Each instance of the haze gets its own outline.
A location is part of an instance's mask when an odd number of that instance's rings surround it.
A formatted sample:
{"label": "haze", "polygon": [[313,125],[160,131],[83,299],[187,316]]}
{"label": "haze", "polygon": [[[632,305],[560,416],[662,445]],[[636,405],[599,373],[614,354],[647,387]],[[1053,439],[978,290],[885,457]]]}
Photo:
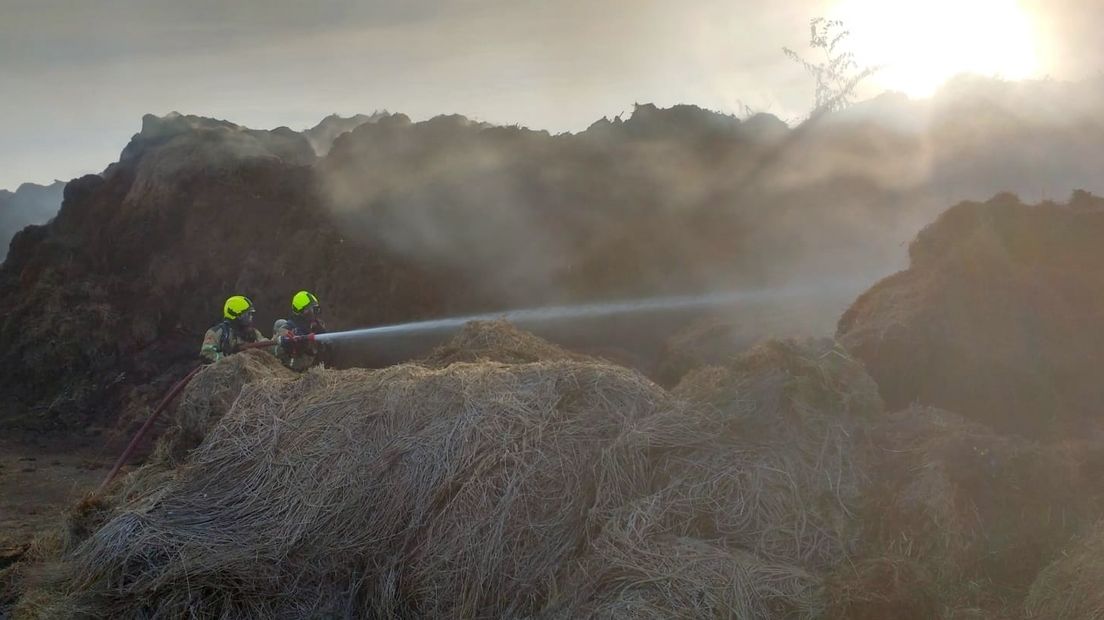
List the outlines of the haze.
{"label": "haze", "polygon": [[622,114],[636,102],[689,103],[724,112],[767,111],[792,121],[808,110],[812,96],[809,78],[780,54],[783,45],[804,51],[809,18],[820,15],[844,19],[851,28],[859,63],[886,65],[866,86],[866,96],[889,88],[924,97],[954,73],[966,71],[1017,79],[1045,77],[1078,79],[1097,74],[1104,65],[1104,44],[1097,33],[1104,20],[1102,3],[1070,0],[885,1],[853,0],[770,2],[763,0],[696,0],[677,4],[647,0],[567,0],[559,2],[488,0],[427,1],[243,2],[108,1],[93,4],[47,0],[0,0],[0,189],[28,181],[43,183],[103,169],[137,129],[142,113],[163,114],[172,110],[229,119],[248,126],[306,128],[333,111],[344,114],[389,109],[420,119],[444,113],[459,113],[494,123],[517,124],[558,132],[580,130],[603,116]]}

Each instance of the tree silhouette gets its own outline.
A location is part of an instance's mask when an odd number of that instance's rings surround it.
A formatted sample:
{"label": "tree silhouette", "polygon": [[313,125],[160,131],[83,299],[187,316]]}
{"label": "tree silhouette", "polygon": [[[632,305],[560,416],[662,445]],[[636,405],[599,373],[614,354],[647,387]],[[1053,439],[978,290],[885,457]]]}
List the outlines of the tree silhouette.
{"label": "tree silhouette", "polygon": [[876,72],[880,67],[860,67],[854,57],[854,53],[845,49],[843,45],[850,34],[841,20],[831,20],[821,17],[810,20],[810,49],[824,58],[818,63],[806,59],[790,48],[784,46],[783,51],[786,56],[801,65],[815,79],[815,106],[809,118],[844,109],[851,105],[855,89],[861,81]]}

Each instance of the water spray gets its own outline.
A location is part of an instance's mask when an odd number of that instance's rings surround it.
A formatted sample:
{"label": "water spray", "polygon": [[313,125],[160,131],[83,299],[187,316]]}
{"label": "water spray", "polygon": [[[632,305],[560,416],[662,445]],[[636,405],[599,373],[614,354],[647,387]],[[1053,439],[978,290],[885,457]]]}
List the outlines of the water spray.
{"label": "water spray", "polygon": [[505,320],[520,327],[582,319],[606,318],[644,313],[659,313],[723,307],[742,303],[773,302],[843,293],[851,294],[869,287],[869,280],[830,281],[813,284],[687,296],[662,297],[589,304],[521,309],[420,321],[320,334],[314,337],[315,342],[326,343],[348,340],[366,340],[386,336],[429,334],[454,331],[473,321]]}
{"label": "water spray", "polygon": [[[814,284],[687,296],[662,297],[589,304],[522,309],[412,322],[337,332],[291,337],[296,341],[330,343],[348,340],[367,340],[387,336],[409,336],[419,334],[437,334],[457,330],[472,321],[505,320],[519,326],[530,326],[572,320],[616,317],[647,313],[660,313],[713,308],[760,302],[776,302],[834,294],[853,293],[869,287],[869,280],[829,280]],[[197,366],[173,386],[124,450],[95,494],[101,494],[106,490],[157,418],[200,370],[203,366]],[[267,340],[246,345],[242,348],[267,348],[279,345],[277,341]]]}

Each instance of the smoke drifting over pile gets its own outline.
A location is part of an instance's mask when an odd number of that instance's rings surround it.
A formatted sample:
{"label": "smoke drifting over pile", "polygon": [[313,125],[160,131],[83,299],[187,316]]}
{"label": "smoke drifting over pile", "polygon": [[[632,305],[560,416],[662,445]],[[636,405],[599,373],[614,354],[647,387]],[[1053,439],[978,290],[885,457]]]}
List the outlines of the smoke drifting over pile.
{"label": "smoke drifting over pile", "polygon": [[332,152],[316,166],[328,204],[351,235],[366,237],[410,258],[457,269],[499,299],[525,303],[769,286],[834,277],[878,279],[905,265],[903,245],[940,211],[963,199],[983,199],[1008,190],[1028,200],[1063,199],[1076,189],[1104,191],[1096,167],[1104,158],[1104,127],[1089,114],[1104,97],[1104,83],[1006,82],[962,78],[928,102],[888,95],[793,129],[767,114],[742,120],[684,105],[666,109],[640,104],[627,119],[601,120],[582,133],[556,135],[514,127],[495,127],[454,116],[414,124],[403,115],[388,116],[339,138]]}
{"label": "smoke drifting over pile", "polygon": [[[417,123],[400,114],[325,121],[306,135],[284,128],[265,131],[194,116],[147,117],[116,165],[68,184],[63,206],[53,223],[16,234],[0,275],[0,361],[17,370],[0,377],[0,388],[14,395],[12,411],[41,406],[49,412],[35,420],[82,419],[123,397],[125,384],[144,385],[195,356],[195,344],[229,293],[253,298],[262,328],[281,316],[293,291],[307,287],[324,299],[331,328],[344,329],[521,308],[634,299],[797,288],[824,292],[794,300],[768,296],[722,309],[728,327],[699,323],[678,342],[697,342],[719,332],[738,345],[771,336],[827,334],[860,289],[905,266],[907,240],[961,198],[986,199],[1001,191],[1018,192],[1027,200],[1064,197],[1077,188],[1104,193],[1094,163],[1104,161],[1104,130],[1088,111],[1102,84],[1021,83],[962,82],[928,103],[885,97],[795,128],[767,114],[741,119],[688,106],[638,105],[627,118],[602,119],[580,133],[560,135],[445,116]],[[557,339],[593,346],[633,346],[654,365],[666,338],[689,319],[573,324]],[[66,344],[43,350],[43,340]]]}

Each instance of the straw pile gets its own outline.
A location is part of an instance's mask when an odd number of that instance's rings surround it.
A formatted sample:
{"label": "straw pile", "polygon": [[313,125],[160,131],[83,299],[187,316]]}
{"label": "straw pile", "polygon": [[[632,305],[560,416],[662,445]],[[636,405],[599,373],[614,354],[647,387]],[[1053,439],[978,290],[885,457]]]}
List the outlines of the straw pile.
{"label": "straw pile", "polygon": [[[173,472],[126,494],[127,502],[88,538],[62,556],[58,568],[40,574],[18,608],[27,617],[86,615],[228,617],[386,616],[391,617],[647,617],[702,616],[815,618],[826,609],[822,575],[847,556],[855,535],[850,515],[861,480],[850,457],[854,425],[881,412],[870,378],[835,345],[828,341],[768,343],[722,367],[703,370],[679,387],[679,400],[634,372],[599,362],[560,360],[515,364],[455,362],[444,368],[405,365],[377,371],[315,369],[298,378],[253,378],[199,447]],[[255,360],[241,359],[239,372],[246,373]]]}
{"label": "straw pile", "polygon": [[227,357],[204,368],[191,381],[173,410],[170,424],[157,445],[154,460],[173,466],[182,463],[187,453],[199,445],[213,427],[230,409],[245,385],[267,379],[291,379],[296,376],[267,351],[257,350],[247,350],[238,354]]}
{"label": "straw pile", "polygon": [[1044,441],[1104,434],[1099,404],[1104,398],[1104,382],[1099,381],[1099,369],[1104,363],[1104,331],[1097,328],[1104,313],[1104,277],[1099,269],[1104,235],[1104,200],[1081,193],[1066,204],[1023,205],[1016,197],[1004,193],[984,203],[962,203],[945,212],[910,244],[910,268],[887,278],[859,297],[839,321],[837,336],[868,367],[888,405],[896,411],[915,403],[947,409],[984,424],[998,432]]}
{"label": "straw pile", "polygon": [[75,553],[68,588],[81,610],[116,613],[247,617],[325,614],[454,616],[520,614],[533,608],[563,560],[575,553],[598,517],[645,488],[644,450],[655,435],[636,433],[636,425],[648,418],[671,416],[664,392],[627,370],[561,361],[515,367],[457,364],[442,372],[406,365],[381,371],[311,372],[298,381],[267,380],[247,386],[234,408],[176,476],[159,503],[119,514]]}
{"label": "straw pile", "polygon": [[589,556],[578,564],[577,571],[557,599],[552,599],[542,616],[553,618],[617,618],[648,619],[721,617],[744,618],[817,618],[822,610],[822,592],[820,581],[815,575],[795,566],[766,561],[752,553],[714,541],[676,535],[638,523],[633,515],[626,519],[612,521],[597,539]]}
{"label": "straw pile", "polygon": [[734,359],[727,367],[710,367],[690,373],[673,392],[689,401],[696,414],[693,423],[707,440],[690,453],[672,458],[665,469],[682,482],[671,487],[671,503],[696,516],[705,514],[703,535],[723,537],[729,544],[749,549],[769,560],[794,562],[817,571],[840,561],[853,546],[857,535],[852,518],[865,483],[858,440],[862,428],[881,417],[882,407],[876,387],[859,364],[832,340],[769,341]]}
{"label": "straw pile", "polygon": [[0,617],[3,617],[4,611],[18,599],[23,566],[21,562],[26,558],[28,549],[26,545],[21,545],[17,547],[8,546],[0,547]]}
{"label": "straw pile", "polygon": [[656,455],[658,484],[654,493],[626,506],[605,524],[564,597],[576,603],[567,607],[576,616],[641,618],[690,617],[809,618],[822,617],[826,600],[821,574],[847,557],[858,534],[852,518],[863,483],[855,444],[859,426],[879,417],[882,408],[874,385],[859,366],[834,341],[769,341],[721,366],[691,372],[674,392],[689,405],[681,421],[682,444]]}
{"label": "straw pile", "polygon": [[457,362],[480,362],[489,361],[507,364],[520,364],[541,361],[570,360],[594,360],[589,357],[571,352],[532,334],[520,330],[505,320],[489,321],[472,321],[466,324],[462,330],[447,343],[434,349],[421,361],[422,365],[434,368],[443,368]]}
{"label": "straw pile", "polygon": [[1070,620],[1096,620],[1104,617],[1104,522],[1100,522],[1084,539],[1078,540],[1067,549],[1063,556],[1048,567],[1040,574],[1031,588],[1025,604],[1025,614],[1028,618]]}
{"label": "straw pile", "polygon": [[[1023,439],[996,435],[983,426],[950,413],[928,408],[916,407],[892,415],[872,432],[876,455],[872,468],[875,483],[866,497],[862,520],[866,525],[864,545],[868,558],[897,558],[916,563],[914,588],[934,588],[943,610],[958,607],[1005,609],[1018,606],[1035,576],[1095,514],[1095,500],[1086,490],[1094,486],[1084,479],[1078,455],[1060,447],[1045,447]],[[889,580],[867,590],[872,591],[895,588]]]}
{"label": "straw pile", "polygon": [[845,565],[829,578],[827,585],[830,596],[826,617],[835,620],[925,620],[942,617],[937,593],[931,576],[920,563],[908,558],[886,556],[869,558]]}
{"label": "straw pile", "polygon": [[646,618],[691,617],[802,618],[999,618],[1027,611],[1034,617],[1095,618],[1093,558],[1099,555],[1099,533],[1071,546],[1070,540],[1098,517],[1104,449],[1090,441],[1049,446],[998,434],[954,414],[919,406],[885,417],[875,385],[859,364],[832,340],[769,341],[718,366],[698,368],[669,393],[632,371],[572,354],[499,322],[471,326],[451,345],[453,354],[477,363],[431,356],[438,367],[410,364],[376,371],[316,369],[292,376],[262,354],[237,355],[207,369],[188,390],[161,456],[187,436],[200,444],[178,461],[156,460],[117,483],[108,497],[78,505],[64,530],[0,574],[5,599],[21,594],[14,617],[423,617]]}

